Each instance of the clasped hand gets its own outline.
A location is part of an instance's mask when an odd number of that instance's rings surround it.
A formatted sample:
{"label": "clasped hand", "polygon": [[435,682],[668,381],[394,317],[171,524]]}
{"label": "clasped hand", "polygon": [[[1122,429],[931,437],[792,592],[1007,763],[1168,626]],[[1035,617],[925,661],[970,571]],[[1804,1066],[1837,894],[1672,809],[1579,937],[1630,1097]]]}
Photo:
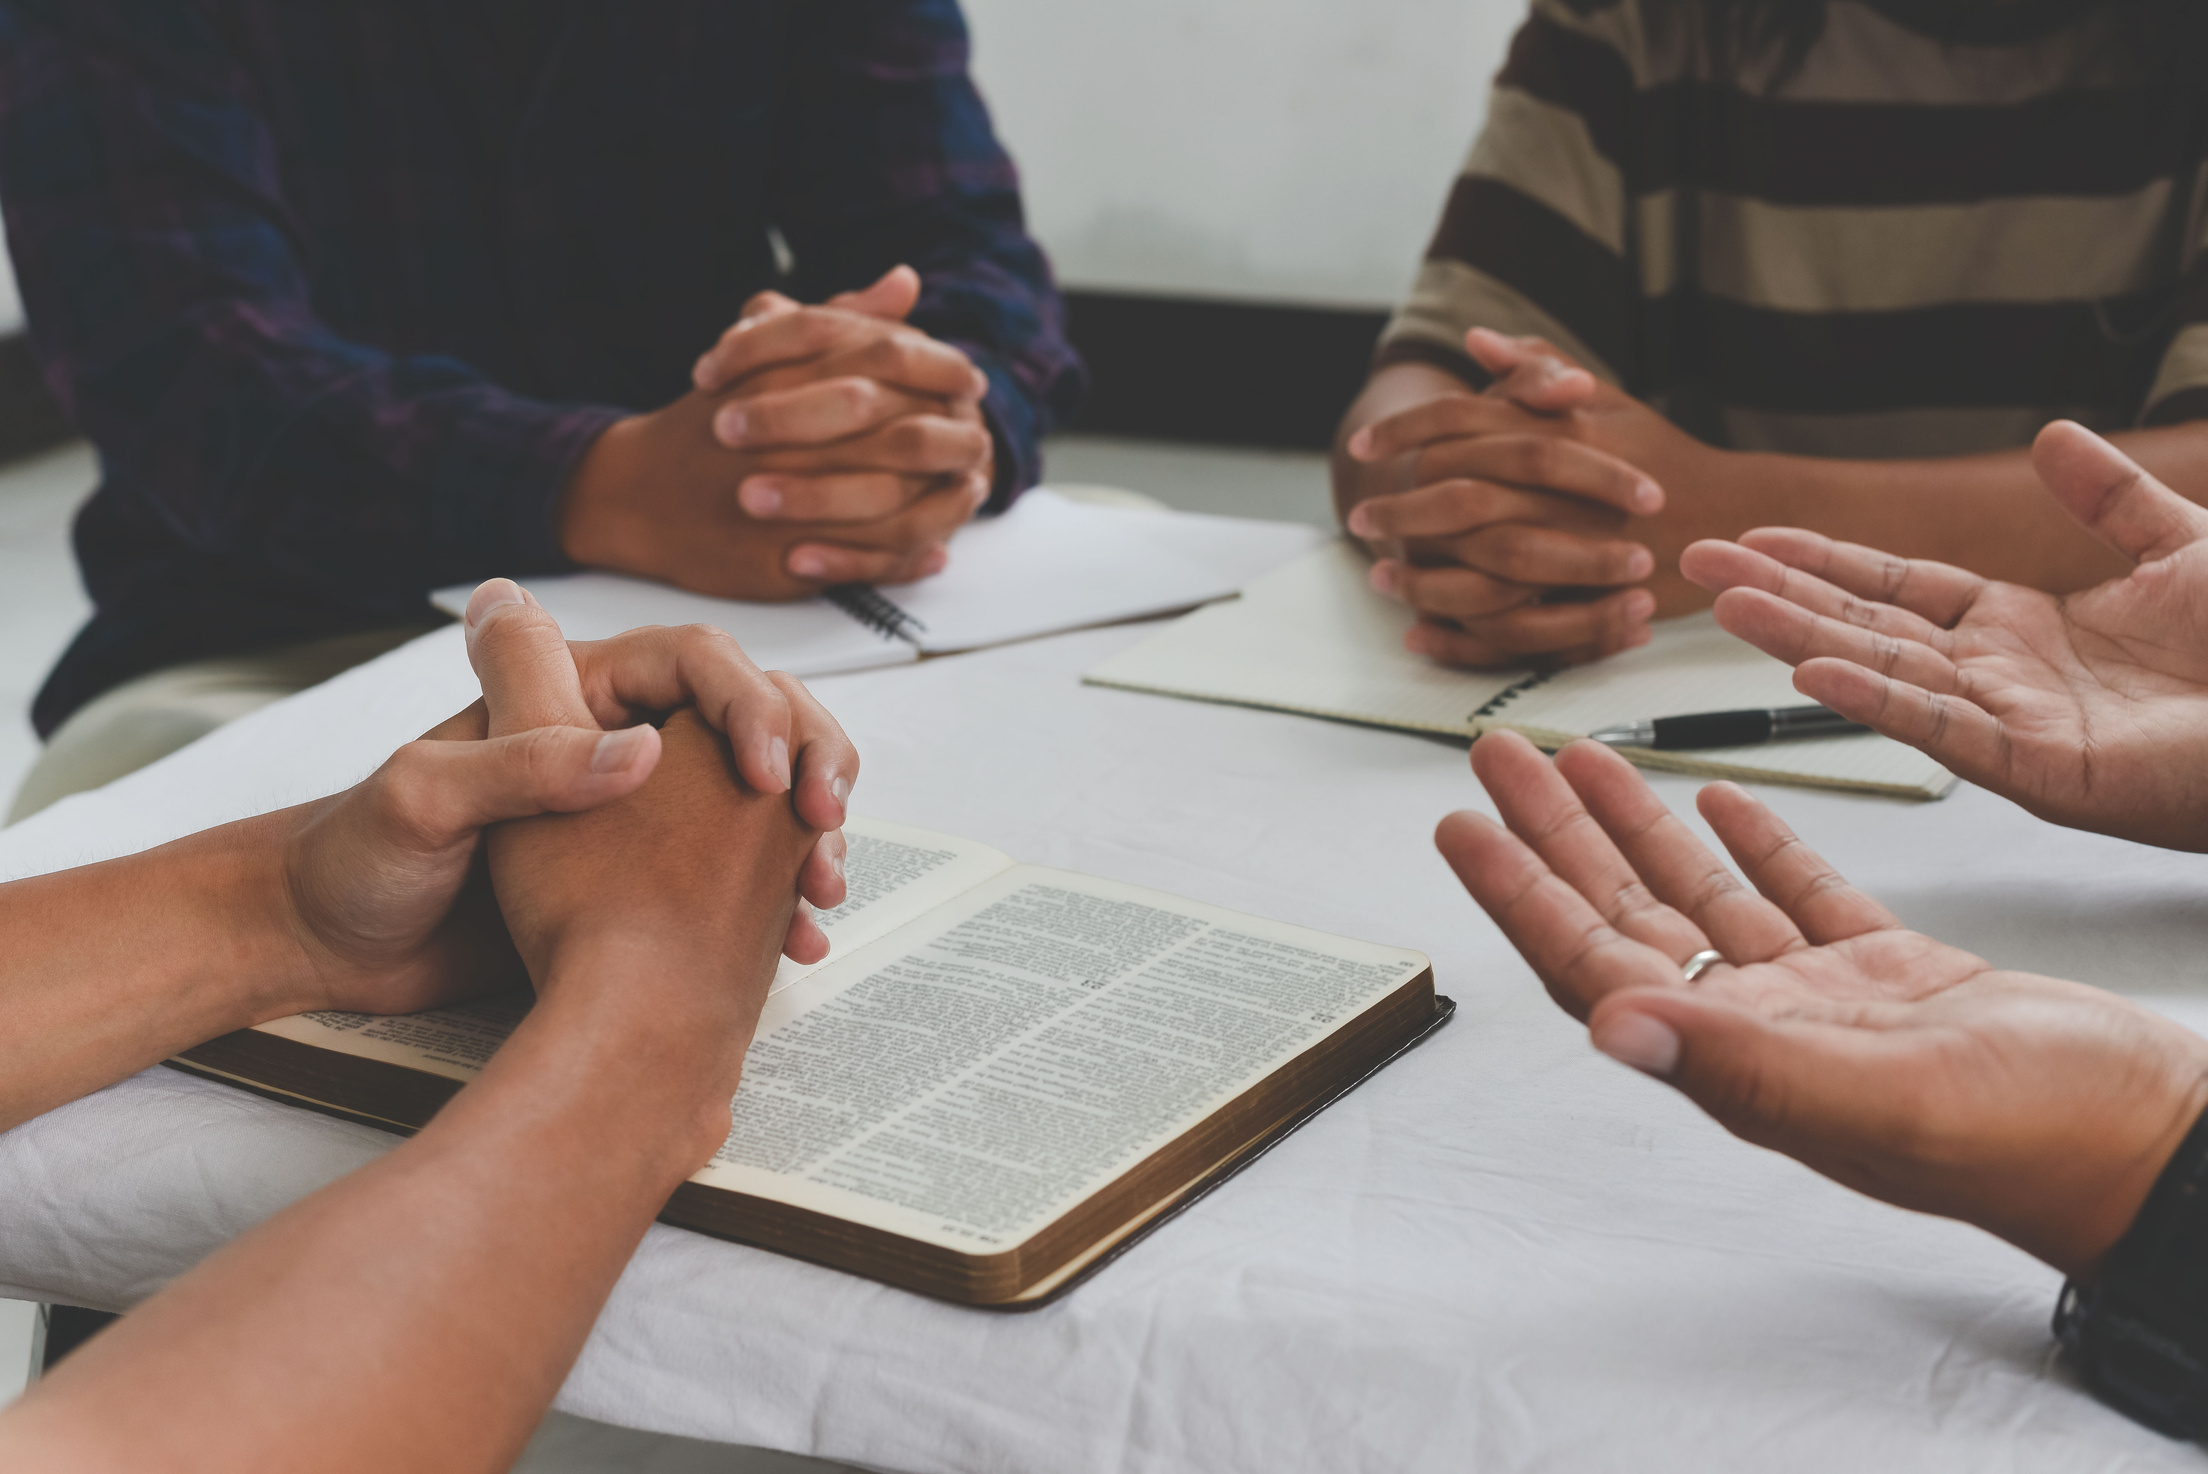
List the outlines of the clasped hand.
{"label": "clasped hand", "polygon": [[760,293],[694,368],[692,392],[660,410],[618,421],[603,433],[575,471],[559,513],[562,547],[576,560],[723,597],[788,600],[843,582],[899,583],[930,575],[946,565],[948,538],[986,503],[994,483],[994,439],[979,407],[989,383],[963,352],[906,324],[921,290],[917,273],[900,266],[866,289],[810,307],[773,292]]}
{"label": "clasped hand", "polygon": [[1495,377],[1488,390],[1446,389],[1359,428],[1344,449],[1377,480],[1387,466],[1400,489],[1369,496],[1347,511],[1346,526],[1376,554],[1372,584],[1421,615],[1406,645],[1445,664],[1469,666],[1591,660],[1645,642],[1655,614],[1680,612],[1700,597],[1672,574],[1674,518],[1659,517],[1684,488],[1698,489],[1709,449],[1618,389],[1605,385],[1546,342],[1475,329],[1466,337],[1468,352]]}
{"label": "clasped hand", "polygon": [[[638,792],[661,762],[662,736],[642,718],[682,707],[726,739],[737,779],[754,794],[781,795],[818,838],[795,871],[795,890],[816,907],[835,907],[844,898],[842,821],[859,759],[840,728],[794,677],[760,671],[728,635],[705,626],[639,629],[607,641],[567,644],[548,614],[517,585],[499,578],[480,586],[467,609],[468,649],[487,697],[402,749],[360,785],[277,816],[281,882],[267,889],[298,949],[296,1006],[380,1013],[415,1012],[522,977],[514,944],[490,883],[483,838],[488,827],[533,816],[598,810]],[[784,949],[801,962],[825,956],[828,943],[801,907],[787,926]]]}

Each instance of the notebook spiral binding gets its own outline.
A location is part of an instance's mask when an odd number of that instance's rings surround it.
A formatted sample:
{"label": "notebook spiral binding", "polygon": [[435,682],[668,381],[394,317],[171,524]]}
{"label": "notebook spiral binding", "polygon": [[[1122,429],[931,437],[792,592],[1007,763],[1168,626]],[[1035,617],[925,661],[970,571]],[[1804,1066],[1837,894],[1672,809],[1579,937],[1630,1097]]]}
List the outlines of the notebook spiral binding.
{"label": "notebook spiral binding", "polygon": [[1557,667],[1534,673],[1509,687],[1487,701],[1474,712],[1472,719],[1476,721],[1494,716],[1516,699],[1551,679],[1565,667]]}
{"label": "notebook spiral binding", "polygon": [[926,625],[872,586],[864,583],[851,583],[827,587],[822,594],[853,618],[889,638],[908,638],[910,633],[925,631]]}

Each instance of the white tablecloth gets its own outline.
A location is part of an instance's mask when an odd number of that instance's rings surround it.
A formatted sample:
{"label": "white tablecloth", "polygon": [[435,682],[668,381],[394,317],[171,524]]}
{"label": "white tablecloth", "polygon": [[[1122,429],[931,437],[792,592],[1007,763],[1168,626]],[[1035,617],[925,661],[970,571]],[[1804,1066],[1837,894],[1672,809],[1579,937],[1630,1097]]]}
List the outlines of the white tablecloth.
{"label": "white tablecloth", "polygon": [[[1017,855],[1431,953],[1457,1021],[1057,1307],[1011,1316],[953,1308],[763,1252],[656,1227],[621,1281],[559,1401],[562,1408],[611,1422],[922,1471],[1925,1470],[2197,1467],[2198,1456],[2104,1411],[2055,1366],[2047,1326],[2057,1276],[1978,1231],[1881,1207],[1729,1137],[1665,1089],[1597,1056],[1456,885],[1428,838],[1441,812],[1481,801],[1459,746],[1305,719],[1078,686],[1079,671],[1142,633],[1122,628],[815,683],[865,754],[857,807],[881,817],[975,836]],[[242,1229],[394,1144],[382,1135],[157,1069],[0,1136],[0,1291],[118,1309],[140,1299]],[[1769,789],[1787,818],[1910,921],[1994,958],[2111,985],[2201,1021],[2208,862],[2057,831],[1968,788],[1930,806]],[[471,694],[457,630],[446,630],[214,735],[162,764],[0,834],[0,873],[23,874],[112,854],[339,786]],[[1664,779],[1665,796],[1683,806],[1692,785]]]}

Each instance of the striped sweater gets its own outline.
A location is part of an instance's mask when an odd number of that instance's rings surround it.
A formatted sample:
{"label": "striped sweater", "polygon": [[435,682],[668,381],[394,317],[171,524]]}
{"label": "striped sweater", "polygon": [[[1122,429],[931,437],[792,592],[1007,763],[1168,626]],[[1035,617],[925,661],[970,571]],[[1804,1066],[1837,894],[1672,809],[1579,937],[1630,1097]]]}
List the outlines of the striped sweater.
{"label": "striped sweater", "polygon": [[1713,67],[1698,0],[1536,0],[1494,85],[1487,124],[1456,183],[1411,295],[1382,336],[1377,361],[1428,360],[1480,382],[1461,345],[1471,325],[1544,337],[1714,445],[1852,458],[1953,455],[2022,445],[2047,420],[2066,416],[2103,430],[2208,417],[2207,108],[2195,88],[2153,84],[2112,44],[2105,5],[2014,5],[2019,35],[1958,40],[1930,33],[1911,0],[1832,0],[1824,32],[1791,75],[1773,57]]}

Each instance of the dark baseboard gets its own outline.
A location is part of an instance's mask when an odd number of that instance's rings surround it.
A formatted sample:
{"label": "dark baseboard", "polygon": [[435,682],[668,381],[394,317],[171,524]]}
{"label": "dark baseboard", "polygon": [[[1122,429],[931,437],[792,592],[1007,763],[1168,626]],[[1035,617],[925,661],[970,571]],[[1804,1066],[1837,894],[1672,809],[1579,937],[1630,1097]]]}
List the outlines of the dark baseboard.
{"label": "dark baseboard", "polygon": [[17,460],[76,438],[77,432],[56,401],[40,375],[26,335],[19,333],[0,338],[0,462]]}
{"label": "dark baseboard", "polygon": [[[1340,415],[1364,383],[1372,348],[1387,317],[1383,312],[1076,291],[1066,293],[1071,338],[1090,366],[1091,388],[1085,405],[1068,428],[1078,432],[1316,450],[1328,448]],[[0,461],[19,459],[75,438],[77,433],[44,384],[25,336],[0,337]]]}
{"label": "dark baseboard", "polygon": [[1365,382],[1371,353],[1388,314],[1379,312],[1068,291],[1069,336],[1091,367],[1089,399],[1068,428],[1078,432],[1316,450],[1330,447],[1338,419]]}

